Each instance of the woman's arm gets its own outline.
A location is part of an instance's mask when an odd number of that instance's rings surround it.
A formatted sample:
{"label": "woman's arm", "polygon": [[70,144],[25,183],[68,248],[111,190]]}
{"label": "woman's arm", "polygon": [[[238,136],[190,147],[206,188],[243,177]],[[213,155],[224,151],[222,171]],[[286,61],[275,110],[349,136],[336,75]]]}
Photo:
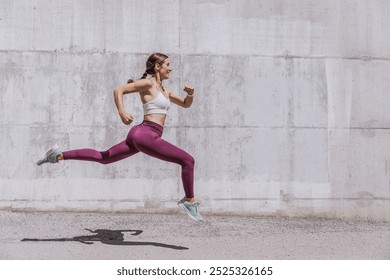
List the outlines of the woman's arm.
{"label": "woman's arm", "polygon": [[141,79],[131,83],[115,88],[114,93],[114,98],[115,104],[118,110],[118,112],[123,122],[127,125],[131,124],[133,120],[133,116],[127,113],[126,112],[124,108],[123,101],[123,95],[126,94],[130,93],[146,91],[152,87],[152,82],[148,79]]}
{"label": "woman's arm", "polygon": [[169,97],[171,102],[182,107],[187,108],[191,107],[191,106],[193,102],[194,89],[192,86],[188,85],[186,85],[184,89],[184,90],[187,94],[188,95],[184,98],[175,94],[171,91],[170,92]]}

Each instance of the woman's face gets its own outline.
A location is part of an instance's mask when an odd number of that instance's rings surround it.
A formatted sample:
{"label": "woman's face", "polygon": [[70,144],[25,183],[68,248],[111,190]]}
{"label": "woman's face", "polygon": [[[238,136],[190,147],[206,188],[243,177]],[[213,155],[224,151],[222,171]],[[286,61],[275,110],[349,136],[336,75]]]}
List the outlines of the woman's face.
{"label": "woman's face", "polygon": [[161,80],[169,79],[170,73],[172,70],[170,63],[169,58],[166,58],[160,66],[158,71],[159,71],[160,76]]}

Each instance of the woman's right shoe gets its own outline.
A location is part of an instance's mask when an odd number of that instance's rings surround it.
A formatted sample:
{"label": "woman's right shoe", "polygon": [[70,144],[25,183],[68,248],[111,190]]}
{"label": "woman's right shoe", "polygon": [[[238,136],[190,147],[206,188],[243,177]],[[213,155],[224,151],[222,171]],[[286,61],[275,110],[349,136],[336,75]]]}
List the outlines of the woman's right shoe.
{"label": "woman's right shoe", "polygon": [[57,144],[53,146],[44,154],[46,155],[35,164],[40,165],[41,165],[45,163],[57,163],[58,161],[58,156],[62,153],[59,149],[58,145]]}
{"label": "woman's right shoe", "polygon": [[185,197],[179,201],[178,204],[179,208],[180,208],[186,212],[189,217],[195,221],[203,221],[203,217],[200,214],[198,210],[198,205],[201,203],[197,202],[192,203],[187,201]]}

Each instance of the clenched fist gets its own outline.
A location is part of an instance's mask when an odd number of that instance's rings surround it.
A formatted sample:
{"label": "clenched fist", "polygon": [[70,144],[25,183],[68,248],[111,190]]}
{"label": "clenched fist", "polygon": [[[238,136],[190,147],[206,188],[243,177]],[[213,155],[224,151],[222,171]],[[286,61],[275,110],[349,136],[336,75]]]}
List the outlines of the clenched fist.
{"label": "clenched fist", "polygon": [[186,84],[183,90],[188,94],[186,95],[188,95],[192,96],[194,93],[194,87],[192,85],[188,84]]}
{"label": "clenched fist", "polygon": [[125,112],[121,112],[123,113],[119,113],[123,123],[127,125],[129,125],[133,122],[134,118],[133,116]]}

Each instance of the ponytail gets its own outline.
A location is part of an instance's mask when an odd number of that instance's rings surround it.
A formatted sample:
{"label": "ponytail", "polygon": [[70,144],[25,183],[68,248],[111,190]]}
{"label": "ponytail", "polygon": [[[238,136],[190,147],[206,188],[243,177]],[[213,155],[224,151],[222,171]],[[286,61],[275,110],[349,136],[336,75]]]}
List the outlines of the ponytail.
{"label": "ponytail", "polygon": [[[148,73],[147,74],[148,70],[147,72],[146,70],[140,79],[145,79],[147,77]],[[128,78],[127,83],[132,83],[135,81],[133,79],[129,79]]]}
{"label": "ponytail", "polygon": [[148,74],[147,71],[145,71],[141,78],[141,79],[145,79],[146,78]]}

